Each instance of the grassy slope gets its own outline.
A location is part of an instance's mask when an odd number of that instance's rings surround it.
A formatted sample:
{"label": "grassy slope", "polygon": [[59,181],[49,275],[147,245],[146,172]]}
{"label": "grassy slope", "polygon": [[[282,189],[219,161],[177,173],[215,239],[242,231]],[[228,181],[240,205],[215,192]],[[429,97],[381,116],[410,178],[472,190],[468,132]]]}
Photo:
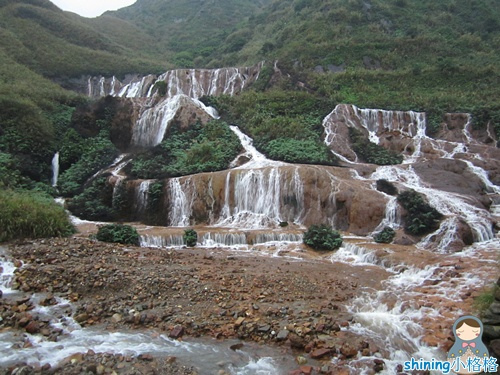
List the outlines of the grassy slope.
{"label": "grassy slope", "polygon": [[[270,2],[270,0],[251,1],[247,0],[140,0],[133,5],[114,12],[109,12],[104,15],[128,21],[155,38],[157,48],[163,50],[170,60],[178,67],[206,67],[210,65],[210,60],[224,51],[238,50],[246,41],[251,34],[249,30],[239,28],[250,16],[257,14],[262,7]],[[99,22],[105,22],[105,19],[98,19]]]}
{"label": "grassy slope", "polygon": [[34,5],[29,1],[14,1],[6,3],[0,3],[0,49],[16,61],[47,77],[76,77],[86,74],[113,74],[120,75],[132,72],[142,72],[161,71],[165,68],[152,59],[137,56],[132,48],[118,44],[112,37],[108,37],[83,19],[70,13],[63,12],[53,6],[47,1],[39,1],[40,5]]}

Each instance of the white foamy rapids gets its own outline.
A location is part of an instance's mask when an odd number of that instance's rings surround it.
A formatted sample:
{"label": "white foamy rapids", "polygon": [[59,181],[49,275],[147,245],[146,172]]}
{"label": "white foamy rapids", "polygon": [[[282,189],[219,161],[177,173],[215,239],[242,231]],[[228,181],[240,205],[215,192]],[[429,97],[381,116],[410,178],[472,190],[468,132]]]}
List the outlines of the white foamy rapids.
{"label": "white foamy rapids", "polygon": [[225,247],[246,246],[248,245],[247,240],[245,233],[212,233],[208,232],[203,234],[199,240],[199,247]]}
{"label": "white foamy rapids", "polygon": [[363,247],[358,244],[348,243],[344,243],[340,248],[333,253],[330,259],[331,262],[340,262],[349,264],[354,265],[364,266],[369,265],[376,265],[380,267],[381,263],[376,256],[374,251],[370,251]]}
{"label": "white foamy rapids", "polygon": [[158,335],[153,332],[141,333],[103,332],[98,330],[85,328],[72,331],[70,334],[60,336],[57,342],[47,341],[41,336],[25,335],[32,344],[30,348],[12,349],[12,344],[20,339],[9,332],[0,333],[0,366],[9,366],[16,363],[26,363],[30,365],[41,365],[48,364],[55,366],[64,359],[76,353],[85,353],[90,350],[99,353],[106,353],[136,356],[146,353],[161,356],[175,356],[182,362],[199,369],[201,374],[211,374],[223,369],[234,375],[259,374],[286,374],[293,364],[293,358],[289,357],[285,359],[275,350],[268,348],[267,355],[275,356],[276,360],[269,356],[258,356],[263,349],[244,346],[243,350],[234,351],[229,348],[232,343],[221,343],[216,341],[194,342],[178,341],[170,339],[163,335]]}
{"label": "white foamy rapids", "polygon": [[283,243],[287,244],[294,243],[302,243],[303,239],[303,233],[285,233],[269,232],[261,233],[256,235],[253,244],[277,243]]}
{"label": "white foamy rapids", "polygon": [[[268,159],[253,146],[253,141],[250,137],[245,134],[236,126],[230,126],[230,128],[238,137],[245,151],[244,156],[251,160],[250,161],[237,168],[242,169],[261,168],[265,167],[272,166],[276,167],[286,165],[286,163],[281,162]],[[231,163],[230,167],[234,167],[236,164],[240,156],[239,156]]]}
{"label": "white foamy rapids", "polygon": [[435,313],[431,310],[423,308],[417,309],[409,307],[403,302],[397,302],[392,308],[379,300],[385,292],[380,292],[374,297],[364,295],[355,300],[350,309],[356,322],[350,326],[349,330],[367,338],[373,339],[381,349],[385,364],[385,369],[378,374],[393,375],[396,371],[396,366],[403,363],[412,357],[425,360],[438,359],[444,359],[444,355],[436,348],[429,347],[421,343],[420,338],[424,331],[418,322],[430,314]]}
{"label": "white foamy rapids", "polygon": [[[460,195],[426,187],[422,182],[411,166],[404,168],[396,166],[383,166],[378,168],[370,177],[375,180],[384,179],[391,181],[396,181],[416,191],[425,195],[430,205],[446,216],[463,219],[471,228],[476,242],[481,242],[490,240],[494,238],[490,216],[488,212],[470,204]],[[445,247],[450,241],[457,227],[452,225],[450,220],[444,220],[438,232],[434,232],[433,235],[439,234],[445,238],[444,242],[438,248],[445,251]],[[427,236],[422,245],[428,245],[430,237]],[[445,233],[445,231],[451,231],[451,233]]]}
{"label": "white foamy rapids", "polygon": [[55,187],[57,186],[59,173],[59,152],[56,152],[54,155],[51,163],[52,167],[52,171],[53,175],[52,178],[52,186]]}
{"label": "white foamy rapids", "polygon": [[140,247],[163,248],[174,248],[181,247],[185,246],[183,235],[179,234],[180,235],[169,235],[165,236],[144,234],[139,237]]}
{"label": "white foamy rapids", "polygon": [[[249,240],[248,236],[250,232],[211,232],[199,233],[197,247],[214,248],[218,247],[239,248],[248,248],[249,244],[258,245],[280,245],[287,246],[291,244],[298,244],[302,243],[302,233],[281,233],[275,232],[263,233],[259,233]],[[140,237],[140,246],[146,247],[165,248],[175,248],[185,246],[184,240],[182,234],[157,235],[143,234]]]}
{"label": "white foamy rapids", "polygon": [[6,248],[0,245],[0,289],[2,292],[3,296],[11,295],[17,292],[11,288],[11,284],[14,277],[14,272],[17,268],[14,264],[7,259]]}

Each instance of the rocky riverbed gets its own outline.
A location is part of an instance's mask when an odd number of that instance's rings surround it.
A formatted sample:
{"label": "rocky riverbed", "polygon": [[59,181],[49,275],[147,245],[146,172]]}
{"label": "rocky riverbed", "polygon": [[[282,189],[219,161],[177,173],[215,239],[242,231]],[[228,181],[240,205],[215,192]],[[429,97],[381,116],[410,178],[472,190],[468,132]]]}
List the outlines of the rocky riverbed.
{"label": "rocky riverbed", "polygon": [[[8,245],[8,256],[17,268],[12,285],[18,292],[0,298],[0,334],[11,334],[14,342],[12,350],[33,347],[38,336],[55,343],[63,341],[68,332],[63,324],[55,324],[43,313],[57,307],[56,317],[70,317],[72,324],[102,332],[148,333],[153,341],[160,337],[178,343],[211,339],[235,352],[255,345],[273,350],[292,359],[292,367],[288,362],[284,374],[353,373],[349,363],[353,358],[372,374],[383,370],[385,354],[376,341],[347,328],[357,323],[349,307],[365,290],[384,290],[383,284],[395,271],[368,264],[362,267],[331,261],[327,255],[311,252],[307,260],[265,256],[225,249],[199,249],[163,250],[104,243],[80,237],[73,238],[17,242]],[[68,374],[86,373],[161,374],[210,374],[184,358],[147,351],[125,354],[88,349],[67,357],[57,363],[14,363],[0,370],[0,374],[54,372]],[[431,279],[419,287],[427,302],[415,301],[428,309],[439,296],[432,295],[436,284],[443,285],[450,280],[459,280],[461,273],[469,271],[467,263],[457,258],[454,264],[442,264],[435,270]],[[434,316],[422,321],[427,331],[423,340],[432,346],[449,346],[453,337],[450,330],[456,308],[449,303],[442,317]],[[460,294],[466,304],[457,301],[457,305],[468,306],[481,288],[479,284],[476,288]],[[447,267],[454,270],[441,277],[437,271]],[[222,364],[216,374],[231,374]],[[394,259],[398,252],[389,252]]]}

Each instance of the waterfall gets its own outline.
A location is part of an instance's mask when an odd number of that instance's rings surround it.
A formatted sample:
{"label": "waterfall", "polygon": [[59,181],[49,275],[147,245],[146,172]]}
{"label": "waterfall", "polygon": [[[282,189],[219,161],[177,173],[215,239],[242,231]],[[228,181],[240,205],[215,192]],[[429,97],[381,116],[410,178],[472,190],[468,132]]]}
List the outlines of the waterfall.
{"label": "waterfall", "polygon": [[57,186],[59,173],[59,152],[56,152],[53,157],[52,160],[51,165],[52,163],[52,175],[53,173],[52,180],[52,186],[55,187]]}
{"label": "waterfall", "polygon": [[[248,136],[241,131],[237,126],[230,126],[230,128],[238,137],[245,151],[244,156],[251,160],[239,168],[245,169],[256,168],[261,168],[270,166],[274,166],[274,167],[286,165],[286,163],[271,160],[257,150],[253,145],[253,139]],[[239,155],[231,164],[232,166],[236,165]]]}
{"label": "waterfall", "polygon": [[[446,216],[463,218],[473,231],[474,239],[477,242],[487,241],[494,238],[494,234],[489,215],[486,211],[470,204],[460,195],[426,187],[422,182],[411,166],[407,168],[403,168],[396,166],[385,166],[377,168],[370,178],[376,180],[381,179],[385,179],[389,181],[398,181],[408,188],[412,189],[424,195],[427,199],[430,205]],[[440,250],[445,250],[450,238],[455,235],[456,230],[456,226],[445,220],[435,234],[448,239],[438,245]],[[422,245],[429,245],[429,239],[423,239]]]}
{"label": "waterfall", "polygon": [[166,97],[169,98],[182,94],[197,99],[205,95],[234,95],[240,92],[246,87],[257,80],[264,63],[262,62],[254,66],[241,68],[196,69],[179,69],[167,71],[159,76],[151,75],[135,78],[125,84],[121,83],[114,77],[110,78],[98,77],[90,77],[88,81],[88,86],[87,90],[90,97],[103,97],[107,95],[129,98],[148,98],[153,96],[155,83],[160,82],[166,82]]}
{"label": "waterfall", "polygon": [[136,188],[135,194],[136,210],[137,214],[142,214],[146,211],[148,203],[149,194],[149,190],[150,186],[155,180],[145,180],[140,183]]}
{"label": "waterfall", "polygon": [[200,245],[203,247],[226,247],[243,246],[247,245],[247,238],[245,233],[240,232],[232,233],[234,232],[222,233],[214,233],[208,232],[201,235]]}
{"label": "waterfall", "polygon": [[252,169],[236,170],[227,174],[223,209],[217,225],[255,229],[265,227],[273,226],[283,221],[291,221],[300,223],[303,206],[303,185],[299,178],[293,178],[290,173],[286,173],[280,168],[268,168],[264,169]]}
{"label": "waterfall", "polygon": [[397,197],[390,196],[386,206],[385,213],[385,217],[373,232],[372,234],[382,231],[385,227],[389,227],[393,229],[399,229],[401,225],[401,215],[399,210],[399,206],[397,201]]}
{"label": "waterfall", "polygon": [[273,242],[299,243],[302,243],[303,237],[303,233],[291,233],[268,232],[264,233],[256,234],[253,244],[258,245],[256,244],[261,244]]}
{"label": "waterfall", "polygon": [[190,191],[189,180],[185,180],[182,186],[179,178],[171,178],[168,185],[169,201],[170,202],[169,209],[169,218],[170,226],[184,227],[189,226],[192,213],[191,204],[192,206],[192,199],[187,198],[185,191]]}
{"label": "waterfall", "polygon": [[165,248],[172,247],[181,247],[185,245],[183,235],[181,234],[164,236],[156,235],[152,235],[146,234],[144,235],[140,235],[139,242],[141,247]]}
{"label": "waterfall", "polygon": [[175,117],[180,108],[191,105],[202,110],[212,117],[216,117],[216,113],[214,109],[206,106],[200,101],[191,99],[185,95],[177,95],[173,97],[165,99],[160,103],[143,111],[133,128],[132,139],[132,144],[136,146],[147,147],[153,147],[161,143],[165,135],[166,130],[171,122]]}

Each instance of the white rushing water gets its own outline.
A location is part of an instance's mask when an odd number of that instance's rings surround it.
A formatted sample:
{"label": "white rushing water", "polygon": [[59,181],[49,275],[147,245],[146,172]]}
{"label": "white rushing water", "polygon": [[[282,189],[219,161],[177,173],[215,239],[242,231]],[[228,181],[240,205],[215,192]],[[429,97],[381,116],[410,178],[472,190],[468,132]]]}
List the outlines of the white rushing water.
{"label": "white rushing water", "polygon": [[16,269],[15,265],[8,259],[7,254],[7,248],[3,246],[0,246],[0,289],[4,297],[16,293],[16,291],[11,288],[11,284],[14,276],[14,272]]}
{"label": "white rushing water", "polygon": [[52,185],[54,187],[56,187],[58,183],[59,169],[59,152],[56,152],[53,157],[52,160]]}
{"label": "white rushing water", "polygon": [[[230,126],[230,128],[238,137],[245,151],[244,156],[250,160],[237,168],[242,169],[262,168],[267,167],[277,167],[287,165],[286,163],[272,160],[268,159],[265,155],[259,152],[253,145],[253,139],[248,136],[241,131],[237,126]],[[238,158],[232,163],[233,167],[238,159]]]}
{"label": "white rushing water", "polygon": [[[431,264],[421,267],[407,266],[399,270],[384,268],[394,274],[383,282],[383,290],[368,289],[348,304],[348,310],[353,314],[354,322],[346,329],[374,342],[380,350],[378,354],[371,356],[360,356],[347,364],[353,374],[370,374],[371,368],[369,359],[383,358],[384,362],[384,370],[378,373],[385,375],[392,375],[396,373],[396,368],[411,358],[429,360],[446,360],[445,354],[436,347],[425,344],[422,339],[425,332],[424,325],[426,321],[438,322],[443,320],[440,309],[445,307],[445,303],[461,301],[464,292],[484,285],[486,274],[496,268],[497,249],[500,248],[500,241],[494,240],[469,247],[462,253],[446,255],[448,265]],[[362,245],[347,244],[332,256],[331,260],[360,265],[384,266],[370,250],[364,249]],[[471,258],[479,260],[475,274],[465,272],[451,277],[447,275],[452,271],[459,258]],[[457,317],[471,312],[453,308],[451,312]],[[454,322],[450,321],[450,328]]]}

